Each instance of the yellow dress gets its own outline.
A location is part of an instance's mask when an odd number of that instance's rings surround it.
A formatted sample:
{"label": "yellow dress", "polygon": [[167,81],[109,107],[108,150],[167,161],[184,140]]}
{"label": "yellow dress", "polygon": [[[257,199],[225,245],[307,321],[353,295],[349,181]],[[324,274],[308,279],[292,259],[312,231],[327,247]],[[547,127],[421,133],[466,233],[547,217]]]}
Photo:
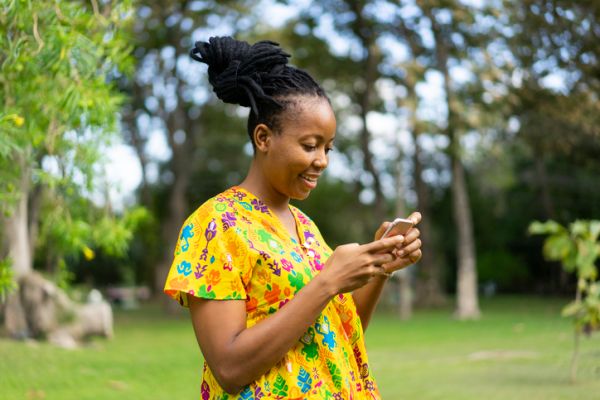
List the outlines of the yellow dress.
{"label": "yellow dress", "polygon": [[[185,222],[181,230],[172,265],[163,291],[187,308],[187,295],[216,300],[246,300],[247,327],[255,325],[282,307],[323,268],[325,262],[332,252],[323,239],[315,224],[297,208],[290,206],[296,222],[299,243],[289,234],[280,221],[261,200],[240,187],[233,187],[204,203]],[[236,394],[228,394],[220,386],[205,362],[201,391],[201,400],[216,399],[332,399],[339,400],[362,399],[379,399],[380,395],[370,370],[364,344],[362,327],[351,294],[342,294],[334,297],[287,355],[260,378]]]}

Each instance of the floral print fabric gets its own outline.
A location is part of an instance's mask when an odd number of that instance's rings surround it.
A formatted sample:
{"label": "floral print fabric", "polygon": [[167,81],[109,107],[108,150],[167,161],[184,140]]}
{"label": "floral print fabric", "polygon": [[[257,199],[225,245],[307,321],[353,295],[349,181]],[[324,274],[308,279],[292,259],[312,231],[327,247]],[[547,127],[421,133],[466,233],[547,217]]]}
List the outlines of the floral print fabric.
{"label": "floral print fabric", "polygon": [[[332,252],[323,239],[314,223],[297,208],[289,206],[295,218],[300,244],[289,234],[280,221],[262,201],[240,187],[233,187],[209,200],[196,210],[185,222],[181,230],[173,261],[164,289],[166,293],[187,308],[187,295],[216,300],[245,299],[248,327],[258,323],[281,308],[321,270]],[[201,400],[218,399],[333,399],[337,400],[360,399],[380,399],[379,394],[370,370],[364,344],[362,327],[351,294],[343,294],[335,297],[282,360],[259,379],[236,394],[228,394],[220,387],[210,369],[205,362],[201,390]]]}

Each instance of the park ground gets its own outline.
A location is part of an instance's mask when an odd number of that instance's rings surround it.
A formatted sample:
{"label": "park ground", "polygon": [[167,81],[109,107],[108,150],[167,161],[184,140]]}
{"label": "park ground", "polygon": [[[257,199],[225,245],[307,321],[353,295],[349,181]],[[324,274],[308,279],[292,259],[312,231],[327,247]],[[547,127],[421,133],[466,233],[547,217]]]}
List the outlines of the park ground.
{"label": "park ground", "polygon": [[[410,399],[510,400],[600,399],[600,333],[582,340],[578,382],[570,383],[569,372],[573,343],[571,320],[560,317],[560,309],[569,299],[530,297],[496,297],[482,301],[483,317],[478,321],[459,322],[451,318],[451,308],[420,311],[409,321],[400,321],[388,310],[380,310],[367,331],[367,346],[372,367],[385,400]],[[78,350],[66,350],[35,342],[15,342],[0,338],[0,398],[7,400],[27,399],[70,400],[130,398],[138,400],[183,399],[198,399],[201,358],[187,315],[165,316],[157,306],[147,305],[136,311],[115,311],[115,338],[111,340],[95,340],[86,347]]]}

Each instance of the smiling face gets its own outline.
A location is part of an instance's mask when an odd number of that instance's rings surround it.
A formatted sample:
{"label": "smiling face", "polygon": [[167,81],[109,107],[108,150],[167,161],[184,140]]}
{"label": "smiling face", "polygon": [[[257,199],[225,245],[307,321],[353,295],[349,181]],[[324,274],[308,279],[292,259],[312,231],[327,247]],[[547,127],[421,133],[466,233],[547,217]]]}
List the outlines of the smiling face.
{"label": "smiling face", "polygon": [[261,159],[261,170],[265,179],[271,190],[284,197],[295,199],[305,199],[317,185],[317,180],[328,164],[328,153],[333,146],[336,128],[336,121],[332,108],[326,99],[319,97],[301,97],[296,99],[294,106],[284,112],[281,121],[281,128],[279,132],[274,132],[263,125],[259,125],[255,131],[255,139],[257,154]]}

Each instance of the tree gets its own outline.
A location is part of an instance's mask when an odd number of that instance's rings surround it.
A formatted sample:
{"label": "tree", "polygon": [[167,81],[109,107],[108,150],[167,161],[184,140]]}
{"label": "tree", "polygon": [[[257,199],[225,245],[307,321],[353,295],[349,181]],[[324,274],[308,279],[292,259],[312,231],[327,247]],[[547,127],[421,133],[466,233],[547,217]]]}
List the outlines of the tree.
{"label": "tree", "polygon": [[[137,60],[137,69],[132,78],[121,82],[121,89],[130,95],[131,101],[124,110],[125,138],[137,154],[142,169],[141,202],[157,216],[158,237],[146,238],[156,244],[144,253],[142,262],[149,265],[153,272],[152,285],[155,293],[161,293],[171,261],[179,230],[191,209],[223,189],[224,181],[210,178],[215,168],[221,170],[225,145],[215,152],[206,152],[210,134],[226,137],[232,123],[237,127],[241,119],[235,115],[235,108],[226,108],[229,114],[225,114],[223,106],[216,106],[201,66],[190,59],[189,54],[195,40],[208,41],[209,29],[218,25],[231,27],[231,35],[237,31],[237,24],[248,10],[244,2],[147,1],[140,2],[137,11],[137,22],[134,28],[136,35],[134,54]],[[153,130],[161,133],[166,139],[166,152],[170,153],[166,161],[160,162],[150,159],[146,145]],[[158,180],[152,181],[148,178],[148,169],[151,164],[160,164]],[[246,160],[239,156],[241,145],[226,160],[240,164]],[[165,303],[170,311],[178,306],[165,298]]]}
{"label": "tree", "polygon": [[399,9],[395,16],[393,24],[398,35],[410,51],[410,58],[400,65],[402,73],[400,77],[401,84],[406,90],[406,95],[403,99],[399,99],[399,103],[407,111],[407,124],[412,136],[414,148],[413,155],[413,178],[416,197],[416,209],[422,213],[422,220],[419,226],[421,234],[423,256],[420,261],[415,282],[416,303],[423,306],[440,306],[446,302],[446,297],[441,286],[441,272],[440,258],[437,254],[430,201],[430,189],[423,179],[423,170],[426,163],[422,160],[424,151],[420,142],[421,135],[428,131],[431,123],[421,120],[418,116],[420,101],[416,90],[417,84],[424,82],[426,72],[431,69],[433,55],[431,50],[425,46],[417,28],[418,20],[406,17]]}
{"label": "tree", "polygon": [[[130,1],[99,3],[95,0],[90,3],[77,1],[56,1],[51,7],[44,1],[9,2],[2,6],[0,17],[0,97],[3,102],[0,112],[0,180],[3,218],[2,225],[3,244],[0,258],[8,258],[17,279],[33,270],[34,257],[48,260],[51,271],[64,265],[65,256],[93,256],[93,248],[98,247],[114,253],[123,254],[131,237],[132,219],[115,217],[108,200],[103,209],[93,206],[90,199],[102,176],[102,152],[118,132],[118,114],[123,98],[115,88],[114,79],[132,70],[126,28],[132,15]],[[44,254],[36,253],[41,247],[53,252]]]}
{"label": "tree", "polygon": [[529,233],[549,235],[544,242],[543,253],[547,259],[561,262],[566,272],[576,274],[577,282],[575,300],[564,307],[562,313],[565,317],[573,317],[574,321],[575,338],[571,369],[571,380],[575,383],[579,354],[579,343],[582,332],[590,335],[592,331],[600,329],[600,281],[598,281],[598,269],[595,262],[600,256],[600,221],[596,220],[587,221],[579,220],[571,223],[568,229],[554,221],[550,220],[544,223],[534,221],[529,227]]}
{"label": "tree", "polygon": [[[361,125],[358,137],[358,144],[362,158],[362,168],[372,180],[371,188],[374,194],[374,209],[372,214],[376,222],[387,219],[388,208],[382,185],[382,172],[375,162],[376,158],[372,149],[373,133],[368,124],[368,114],[374,111],[384,111],[383,103],[379,92],[376,86],[386,75],[381,72],[382,66],[387,60],[379,42],[386,25],[379,20],[379,14],[370,12],[368,1],[345,0],[322,2],[323,10],[333,16],[344,14],[346,18],[334,18],[337,27],[350,42],[357,43],[359,48],[358,61],[352,61],[352,57],[347,57],[351,63],[357,65],[352,68],[356,74],[351,78],[352,84],[346,87],[346,93],[353,101],[360,119]],[[396,198],[394,210],[395,215],[405,215],[406,211],[405,202],[405,192],[402,177],[402,164],[403,152],[399,143],[397,133],[395,142],[391,144],[397,149],[397,156],[395,160],[395,167],[389,172],[391,176],[395,176],[395,187],[394,194]],[[412,312],[412,293],[410,274],[408,270],[396,272],[395,276],[398,283],[398,309],[400,317],[404,319],[409,318]],[[339,79],[339,68],[331,78]],[[344,87],[338,84],[338,89]],[[340,68],[349,69],[343,66]]]}
{"label": "tree", "polygon": [[[600,134],[599,125],[600,105],[597,94],[600,87],[600,71],[597,60],[600,53],[600,8],[596,2],[589,1],[575,2],[548,0],[530,0],[525,2],[504,1],[503,6],[508,11],[504,20],[502,37],[511,54],[514,68],[507,98],[510,106],[508,112],[516,122],[515,136],[529,155],[530,162],[522,163],[520,173],[535,192],[536,201],[541,205],[533,218],[551,219],[566,223],[576,218],[591,218],[598,213],[593,205],[600,193],[592,182],[594,176],[598,174],[596,159],[600,151]],[[554,268],[554,273],[559,276],[556,286],[561,290],[568,290],[572,282],[564,269]],[[574,198],[580,198],[577,212],[573,206]],[[590,187],[585,193],[581,193],[583,187]]]}
{"label": "tree", "polygon": [[450,71],[452,64],[458,65],[472,53],[486,49],[486,31],[476,28],[476,14],[474,9],[457,1],[423,1],[417,2],[431,28],[435,50],[434,62],[436,69],[442,74],[447,114],[444,132],[449,140],[448,152],[451,163],[452,179],[451,183],[453,214],[457,240],[457,306],[455,314],[458,319],[477,318],[480,313],[478,301],[477,273],[473,221],[467,186],[460,135],[470,128],[461,110],[465,100],[477,104],[478,98],[461,98],[460,91],[454,84]]}
{"label": "tree", "polygon": [[[402,178],[405,173],[402,169],[404,153],[398,144],[399,131],[387,145],[396,150],[396,157],[377,157],[373,146],[375,133],[367,121],[375,114],[398,114],[398,104],[392,100],[393,105],[384,104],[379,85],[397,85],[395,73],[390,74],[392,59],[380,43],[388,24],[381,21],[381,14],[374,12],[369,1],[329,1],[312,3],[301,14],[290,30],[292,36],[296,36],[292,46],[302,55],[300,62],[320,79],[327,88],[339,121],[339,134],[336,140],[336,147],[343,156],[343,162],[353,171],[351,184],[354,188],[354,200],[348,206],[353,224],[361,226],[357,235],[347,235],[351,231],[346,229],[346,240],[372,240],[372,231],[385,219],[390,219],[389,212],[404,215],[405,192]],[[406,317],[410,314],[412,301],[408,270],[395,275],[401,282],[399,295],[401,314]],[[331,18],[340,36],[353,49],[342,54],[334,48],[333,39],[318,32],[327,17]],[[355,199],[364,193],[372,193],[372,204],[362,204]],[[395,205],[385,197],[383,183],[385,179],[396,184],[389,185],[388,195],[395,198]],[[359,121],[358,127],[353,127],[350,122]],[[342,213],[339,207],[335,213],[341,217]],[[358,211],[365,217],[356,218]],[[308,199],[307,204],[313,203],[313,199]],[[336,152],[336,160],[341,159]],[[320,55],[327,52],[326,58]]]}

